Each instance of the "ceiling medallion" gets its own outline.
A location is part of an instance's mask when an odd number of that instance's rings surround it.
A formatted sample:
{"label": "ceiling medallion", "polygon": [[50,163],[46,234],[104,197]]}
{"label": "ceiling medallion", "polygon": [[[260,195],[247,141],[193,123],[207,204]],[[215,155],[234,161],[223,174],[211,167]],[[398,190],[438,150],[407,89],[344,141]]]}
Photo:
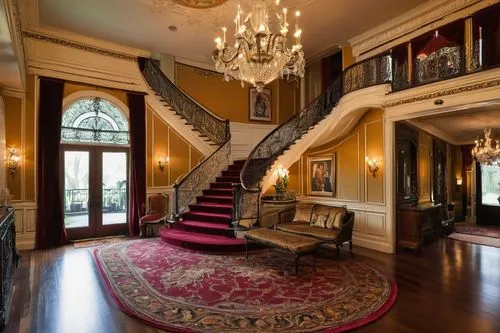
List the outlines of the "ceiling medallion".
{"label": "ceiling medallion", "polygon": [[[252,84],[260,93],[264,86],[279,77],[292,76],[303,77],[305,65],[304,54],[302,49],[301,38],[302,31],[298,26],[297,22],[300,15],[300,10],[295,12],[296,21],[294,27],[294,43],[287,41],[287,34],[289,30],[288,13],[287,7],[279,11],[280,0],[251,0],[251,11],[246,13],[238,4],[236,17],[234,21],[235,27],[234,33],[235,41],[234,45],[230,45],[226,39],[227,27],[222,27],[223,38],[219,37],[215,39],[217,49],[213,53],[216,71],[224,74],[225,80],[235,79]],[[275,24],[270,20],[270,16],[278,18]],[[272,7],[276,7],[276,13],[270,14]],[[271,31],[273,27],[271,25],[275,26],[276,32]]]}
{"label": "ceiling medallion", "polygon": [[228,1],[229,0],[171,0],[176,3],[187,7],[203,9],[205,8],[209,8],[218,6]]}
{"label": "ceiling medallion", "polygon": [[500,140],[492,140],[492,128],[485,128],[484,133],[485,139],[475,140],[475,146],[472,150],[472,154],[473,158],[477,160],[480,164],[484,164],[489,165],[496,164],[500,165]]}

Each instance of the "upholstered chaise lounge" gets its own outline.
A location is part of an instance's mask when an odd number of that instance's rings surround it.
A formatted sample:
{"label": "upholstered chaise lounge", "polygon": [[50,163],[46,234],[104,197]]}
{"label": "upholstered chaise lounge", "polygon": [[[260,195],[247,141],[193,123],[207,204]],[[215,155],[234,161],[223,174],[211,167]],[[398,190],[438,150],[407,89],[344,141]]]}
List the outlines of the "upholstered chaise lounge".
{"label": "upholstered chaise lounge", "polygon": [[278,230],[309,237],[322,241],[324,243],[335,244],[338,255],[344,243],[349,243],[349,251],[352,252],[352,234],[354,222],[354,212],[347,210],[345,206],[340,207],[315,204],[298,203],[296,207],[284,211],[279,214],[279,222],[274,228]]}

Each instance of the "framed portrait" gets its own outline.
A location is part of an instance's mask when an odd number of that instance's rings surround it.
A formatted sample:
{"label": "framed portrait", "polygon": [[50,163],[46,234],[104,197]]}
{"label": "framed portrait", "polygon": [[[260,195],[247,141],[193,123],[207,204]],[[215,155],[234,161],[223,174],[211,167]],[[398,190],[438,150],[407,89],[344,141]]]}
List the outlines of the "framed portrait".
{"label": "framed portrait", "polygon": [[255,88],[251,87],[249,90],[249,120],[264,121],[270,122],[272,119],[272,112],[271,91],[269,88],[265,88],[260,94]]}
{"label": "framed portrait", "polygon": [[334,153],[332,156],[324,157],[312,157],[308,158],[308,195],[335,196],[336,186],[336,156]]}

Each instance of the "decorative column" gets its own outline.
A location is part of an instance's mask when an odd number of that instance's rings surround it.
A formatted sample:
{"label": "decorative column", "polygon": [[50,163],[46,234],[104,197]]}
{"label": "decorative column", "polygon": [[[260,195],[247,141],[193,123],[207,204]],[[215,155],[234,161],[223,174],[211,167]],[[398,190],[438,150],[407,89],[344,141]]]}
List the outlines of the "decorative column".
{"label": "decorative column", "polygon": [[473,50],[473,35],[472,18],[467,18],[465,21],[464,44],[465,52],[465,70],[466,72],[470,72],[473,68],[472,64]]}
{"label": "decorative column", "polygon": [[413,71],[413,66],[412,49],[412,45],[410,41],[408,44],[407,50],[408,48],[408,85],[409,87],[412,85]]}

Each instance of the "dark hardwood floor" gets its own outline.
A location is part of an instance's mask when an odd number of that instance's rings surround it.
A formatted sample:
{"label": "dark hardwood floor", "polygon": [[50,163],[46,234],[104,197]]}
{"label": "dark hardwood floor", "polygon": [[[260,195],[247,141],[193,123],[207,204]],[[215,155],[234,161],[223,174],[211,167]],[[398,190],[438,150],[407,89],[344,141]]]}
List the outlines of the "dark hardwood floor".
{"label": "dark hardwood floor", "polygon": [[[423,248],[421,256],[416,256],[411,253],[401,253],[396,256],[388,255],[360,248],[355,248],[355,259],[368,263],[387,275],[396,278],[399,289],[399,295],[395,305],[388,314],[376,322],[355,331],[357,332],[414,333],[450,332],[457,333],[500,333],[500,249],[444,239]],[[2,332],[57,333],[109,333],[120,332],[132,333],[160,331],[144,325],[120,312],[106,291],[100,278],[89,249],[75,249],[71,246],[45,251],[23,252],[20,266],[16,273],[12,308],[8,323]]]}

